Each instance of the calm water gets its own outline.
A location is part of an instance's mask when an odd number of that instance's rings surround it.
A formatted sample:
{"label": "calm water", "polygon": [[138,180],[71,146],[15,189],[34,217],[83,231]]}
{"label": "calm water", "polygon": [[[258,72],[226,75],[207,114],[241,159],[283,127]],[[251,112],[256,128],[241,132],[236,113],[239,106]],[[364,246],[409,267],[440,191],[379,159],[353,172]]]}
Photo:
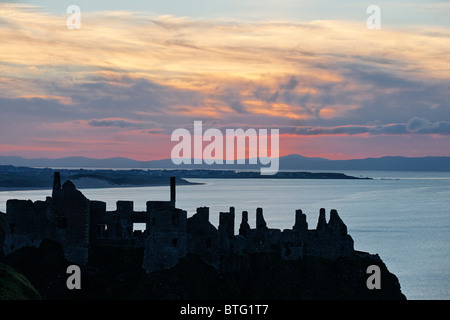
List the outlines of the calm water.
{"label": "calm water", "polygon": [[[326,208],[328,214],[330,209],[337,209],[355,243],[355,249],[379,254],[391,272],[398,276],[403,293],[410,299],[450,299],[450,173],[406,172],[349,172],[350,175],[375,177],[375,180],[295,180],[197,179],[191,181],[204,182],[204,185],[182,186],[177,187],[177,207],[188,211],[188,215],[192,215],[197,207],[210,206],[210,221],[217,227],[219,211],[227,211],[231,205],[236,208],[236,229],[239,225],[242,211],[248,210],[250,226],[255,227],[256,207],[264,208],[264,216],[269,227],[283,229],[292,227],[296,209],[302,209],[306,215],[310,230],[316,227],[319,209]],[[88,189],[82,190],[89,199],[106,201],[108,210],[114,210],[116,200],[134,200],[135,210],[145,210],[145,202],[149,200],[169,200],[169,187],[151,187],[147,188]],[[0,210],[5,212],[5,201],[12,198],[19,199],[44,200],[51,190],[0,192]]]}

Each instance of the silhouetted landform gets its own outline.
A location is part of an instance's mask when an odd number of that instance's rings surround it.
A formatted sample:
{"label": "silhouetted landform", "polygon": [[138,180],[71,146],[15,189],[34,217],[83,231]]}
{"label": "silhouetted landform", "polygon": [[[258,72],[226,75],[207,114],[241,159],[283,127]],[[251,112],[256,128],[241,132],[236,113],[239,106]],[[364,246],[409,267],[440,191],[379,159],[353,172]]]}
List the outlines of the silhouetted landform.
{"label": "silhouetted landform", "polygon": [[265,179],[371,179],[369,178],[359,178],[339,173],[279,172],[277,174],[269,176],[262,175],[258,172],[253,172],[249,171],[239,172],[232,170],[143,170],[136,169],[130,170],[109,170],[105,169],[101,170],[71,169],[58,170],[47,168],[37,168],[6,166],[0,166],[0,191],[15,189],[30,189],[43,188],[48,189],[48,181],[56,171],[60,172],[62,178],[66,180],[70,180],[77,184],[78,188],[95,188],[128,187],[167,186],[170,176],[176,176],[178,185],[188,185],[201,184],[185,180],[185,178],[242,178]]}
{"label": "silhouetted landform", "polygon": [[[47,168],[36,168],[8,166],[0,166],[0,191],[19,189],[50,189],[49,184],[55,172],[60,172],[61,178],[65,180],[70,180],[77,184],[79,188],[98,188],[123,187],[169,186],[169,182],[170,172],[163,170],[98,170],[72,169],[66,169],[58,170]],[[176,177],[178,185],[194,185],[199,183],[197,183],[187,181],[179,176]]]}
{"label": "silhouetted landform", "polygon": [[[89,300],[185,300],[224,300],[228,301],[251,300],[259,301],[272,300],[406,300],[401,292],[398,280],[387,268],[383,261],[376,255],[363,255],[332,260],[318,257],[306,256],[302,259],[293,261],[281,260],[277,255],[260,253],[246,255],[241,258],[245,266],[245,271],[220,273],[198,256],[189,254],[181,259],[175,267],[157,272],[147,273],[142,268],[143,249],[119,246],[92,246],[88,264],[82,268],[81,290],[68,290],[66,286],[68,275],[65,270],[72,263],[65,258],[60,244],[45,239],[38,248],[25,247],[4,258],[5,262],[12,266],[29,280],[40,294],[37,298],[35,294],[23,294],[19,299],[72,300],[80,299]],[[365,272],[369,266],[375,264],[381,267],[381,290],[369,290],[366,285],[368,274]],[[0,281],[5,276],[0,273]]]}
{"label": "silhouetted landform", "polygon": [[274,175],[261,175],[260,172],[250,171],[219,170],[205,170],[198,169],[194,170],[170,170],[171,175],[180,176],[184,178],[221,178],[219,179],[234,178],[268,179],[357,179],[370,180],[373,178],[365,177],[357,177],[348,175],[341,173],[320,172],[318,173],[292,171],[288,172],[284,171],[275,173]]}
{"label": "silhouetted landform", "polygon": [[[397,277],[389,272],[379,256],[354,250],[354,243],[336,210],[331,210],[327,222],[325,209],[320,209],[317,227],[311,230],[301,209],[295,211],[295,221],[292,228],[283,230],[268,228],[261,207],[256,209],[256,228],[251,228],[248,222],[248,212],[243,210],[239,230],[235,234],[235,209],[231,206],[228,212],[220,212],[218,229],[209,222],[209,207],[201,207],[188,219],[186,211],[176,208],[176,178],[170,178],[170,201],[148,201],[146,211],[134,211],[132,201],[117,201],[116,211],[106,211],[106,203],[87,199],[70,180],[61,185],[60,173],[55,173],[52,194],[44,201],[8,200],[6,215],[0,214],[3,220],[3,260],[27,277],[45,299],[84,298],[98,299],[111,298],[146,299],[218,299],[222,298],[245,299],[404,299]],[[66,269],[71,263],[83,267],[83,289],[74,293],[66,288]],[[382,271],[381,290],[371,290],[366,287],[368,265],[377,265]],[[145,231],[134,230],[133,223],[146,223]]]}
{"label": "silhouetted landform", "polygon": [[[389,156],[377,158],[356,159],[346,160],[332,160],[321,158],[304,157],[299,155],[294,154],[285,156],[279,158],[279,168],[281,171],[290,170],[328,170],[387,171],[425,171],[446,172],[450,172],[450,157],[411,157]],[[241,164],[205,165],[207,164],[195,165],[193,159],[189,165],[182,164],[178,166],[174,164],[171,159],[167,159],[150,161],[139,161],[120,157],[104,159],[93,159],[82,157],[69,157],[57,159],[25,159],[20,157],[4,156],[0,156],[0,165],[9,165],[35,167],[50,167],[57,168],[61,167],[94,168],[130,168],[145,169],[149,168],[168,169],[227,169],[260,171],[261,164],[252,165],[248,164],[249,160],[245,160],[245,164]]]}
{"label": "silhouetted landform", "polygon": [[382,171],[422,171],[445,172],[450,172],[450,157],[412,157],[388,156],[377,158],[356,159],[344,160],[332,160],[321,158],[313,158],[303,157],[299,155],[291,155],[280,158],[280,167],[284,170],[293,170],[296,168],[303,168],[303,170],[329,170]]}

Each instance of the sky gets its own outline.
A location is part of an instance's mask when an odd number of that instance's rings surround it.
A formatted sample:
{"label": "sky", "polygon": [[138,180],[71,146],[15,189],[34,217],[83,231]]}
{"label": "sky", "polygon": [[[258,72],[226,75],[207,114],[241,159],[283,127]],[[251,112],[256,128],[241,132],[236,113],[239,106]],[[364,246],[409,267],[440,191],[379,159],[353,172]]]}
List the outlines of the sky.
{"label": "sky", "polygon": [[[169,159],[175,143],[171,141],[171,133],[178,128],[192,129],[195,121],[202,121],[204,129],[215,128],[224,131],[228,128],[280,129],[280,156],[291,154],[332,159],[346,159],[391,156],[450,156],[450,9],[450,1],[301,1],[234,0],[102,1],[0,1],[0,155],[12,155],[30,158],[80,156],[95,158],[124,157],[140,160]],[[67,8],[74,4],[80,8],[80,29],[67,28]],[[380,7],[381,29],[369,29],[366,22],[372,14],[366,10],[371,4]]]}

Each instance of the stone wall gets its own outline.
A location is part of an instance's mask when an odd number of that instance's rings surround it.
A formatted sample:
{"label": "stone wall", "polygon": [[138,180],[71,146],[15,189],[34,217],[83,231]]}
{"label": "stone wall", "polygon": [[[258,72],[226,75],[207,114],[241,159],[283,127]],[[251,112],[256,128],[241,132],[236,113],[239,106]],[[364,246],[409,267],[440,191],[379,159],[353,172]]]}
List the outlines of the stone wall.
{"label": "stone wall", "polygon": [[7,212],[5,219],[5,228],[6,233],[3,246],[3,250],[5,254],[10,253],[23,247],[38,247],[43,239],[46,237],[46,215],[50,204],[48,200],[46,202],[40,201],[33,202],[30,200],[8,200],[6,204]]}
{"label": "stone wall", "polygon": [[188,252],[187,217],[187,212],[180,209],[174,208],[172,202],[159,202],[147,202],[147,210],[148,218],[143,263],[143,268],[148,272],[174,267],[182,257],[186,256]]}

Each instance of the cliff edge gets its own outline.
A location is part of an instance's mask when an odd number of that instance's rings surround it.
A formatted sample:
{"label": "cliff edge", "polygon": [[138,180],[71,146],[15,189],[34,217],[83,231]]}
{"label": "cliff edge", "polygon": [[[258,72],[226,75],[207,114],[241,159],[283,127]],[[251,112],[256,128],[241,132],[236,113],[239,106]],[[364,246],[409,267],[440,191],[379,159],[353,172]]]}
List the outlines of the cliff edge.
{"label": "cliff edge", "polygon": [[[340,258],[335,260],[317,257],[305,257],[301,260],[291,261],[283,260],[274,254],[258,253],[236,257],[227,272],[221,272],[206,263],[197,255],[191,254],[181,259],[174,268],[148,273],[142,268],[142,249],[125,247],[91,247],[89,263],[81,270],[81,290],[69,290],[66,285],[66,281],[69,276],[65,271],[71,263],[65,259],[61,245],[45,239],[38,248],[23,248],[2,259],[30,280],[42,298],[50,300],[84,299],[95,300],[111,299],[130,300],[219,300],[223,299],[242,300],[404,300],[397,277],[389,271],[379,256],[366,254]],[[381,289],[368,289],[366,283],[368,277],[367,266],[377,264],[381,271]]]}

